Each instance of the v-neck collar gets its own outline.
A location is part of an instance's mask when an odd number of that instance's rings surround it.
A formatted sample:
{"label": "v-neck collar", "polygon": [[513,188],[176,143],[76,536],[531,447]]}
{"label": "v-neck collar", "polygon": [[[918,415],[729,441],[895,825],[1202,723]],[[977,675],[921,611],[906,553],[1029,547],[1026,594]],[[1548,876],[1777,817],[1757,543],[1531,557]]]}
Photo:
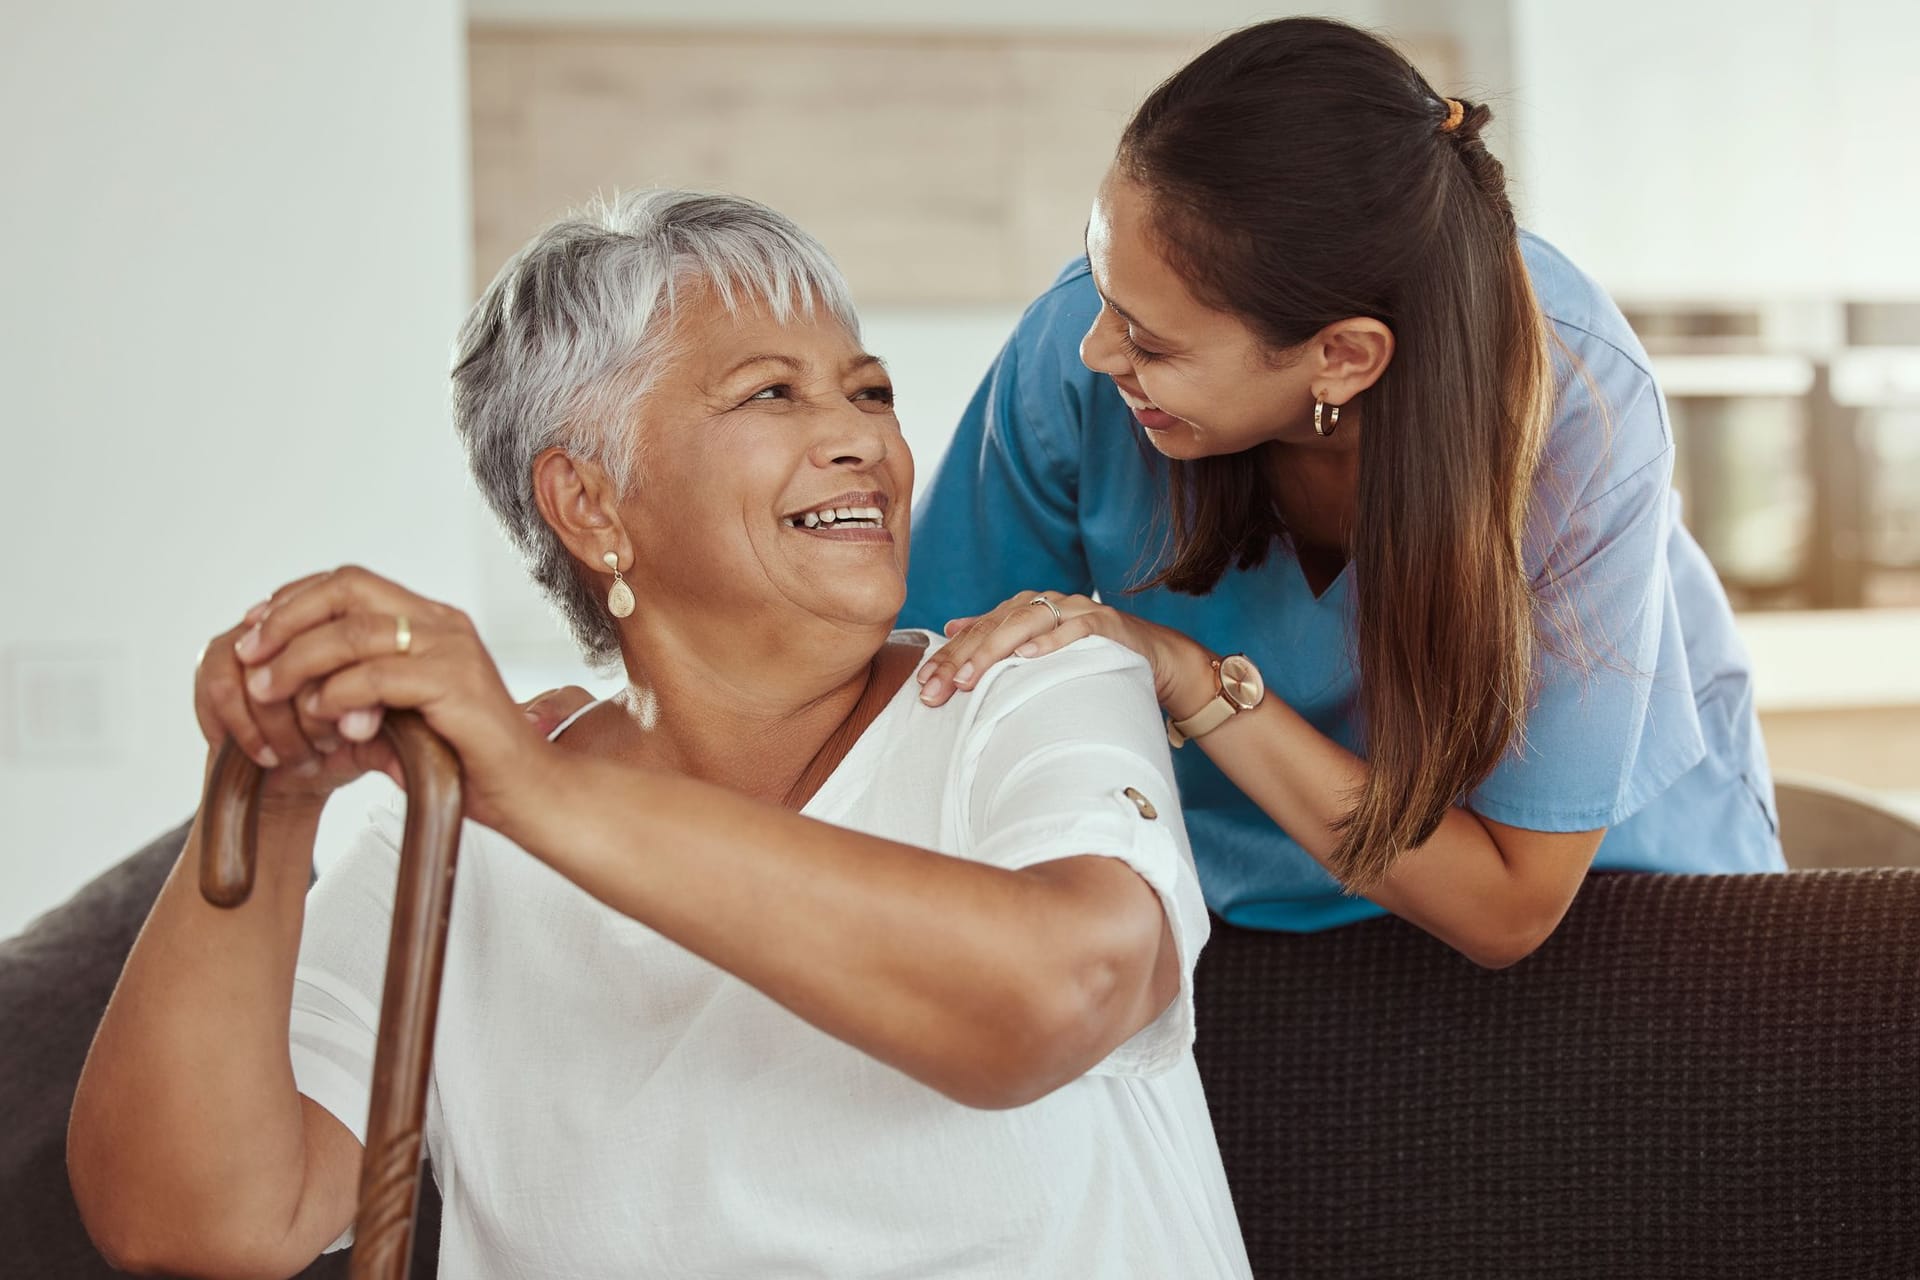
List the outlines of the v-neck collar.
{"label": "v-neck collar", "polygon": [[1291,566],[1292,578],[1306,594],[1309,600],[1316,605],[1326,604],[1343,591],[1343,586],[1353,574],[1353,559],[1350,554],[1343,563],[1339,571],[1320,592],[1315,591],[1297,552],[1297,544],[1289,537],[1284,540],[1284,549]]}

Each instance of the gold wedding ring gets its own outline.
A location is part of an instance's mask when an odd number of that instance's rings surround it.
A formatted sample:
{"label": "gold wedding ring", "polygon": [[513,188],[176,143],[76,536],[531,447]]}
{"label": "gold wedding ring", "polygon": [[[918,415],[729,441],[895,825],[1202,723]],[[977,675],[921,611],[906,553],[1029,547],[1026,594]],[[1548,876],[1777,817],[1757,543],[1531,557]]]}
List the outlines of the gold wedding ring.
{"label": "gold wedding ring", "polygon": [[1054,603],[1043,596],[1037,596],[1028,602],[1029,606],[1037,605],[1046,607],[1054,617],[1054,629],[1058,629],[1063,620],[1062,614]]}
{"label": "gold wedding ring", "polygon": [[398,615],[396,619],[395,636],[395,649],[397,654],[406,655],[411,651],[412,637],[409,619],[404,615]]}

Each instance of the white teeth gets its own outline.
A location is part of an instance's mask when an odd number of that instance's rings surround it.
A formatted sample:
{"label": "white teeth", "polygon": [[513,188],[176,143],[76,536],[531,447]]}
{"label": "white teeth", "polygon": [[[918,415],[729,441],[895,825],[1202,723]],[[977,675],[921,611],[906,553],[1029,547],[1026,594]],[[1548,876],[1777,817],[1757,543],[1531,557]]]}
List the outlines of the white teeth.
{"label": "white teeth", "polygon": [[790,527],[804,527],[808,528],[831,527],[837,524],[848,523],[878,527],[884,524],[884,514],[879,507],[824,507],[798,516],[787,517],[782,521]]}

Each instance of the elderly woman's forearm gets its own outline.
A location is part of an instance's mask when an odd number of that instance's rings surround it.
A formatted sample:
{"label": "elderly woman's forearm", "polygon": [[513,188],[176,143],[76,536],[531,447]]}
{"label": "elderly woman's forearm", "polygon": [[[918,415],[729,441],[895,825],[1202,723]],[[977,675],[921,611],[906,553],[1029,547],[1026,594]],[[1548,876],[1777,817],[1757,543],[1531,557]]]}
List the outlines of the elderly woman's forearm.
{"label": "elderly woman's forearm", "polygon": [[808,1022],[962,1102],[978,1106],[1019,1106],[1078,1076],[1164,1008],[1178,984],[1165,918],[1154,891],[1122,862],[1100,857],[1070,859],[1015,873],[810,820],[709,784],[577,758],[563,762],[509,835],[607,905],[647,925],[765,993]]}
{"label": "elderly woman's forearm", "polygon": [[205,1274],[254,1269],[273,1254],[279,1232],[294,1219],[301,1195],[305,1149],[300,1100],[293,1086],[287,1044],[288,1008],[317,811],[282,822],[263,815],[255,890],[246,904],[226,911],[204,902],[197,885],[202,828],[197,822],[136,943],[89,1053],[77,1090],[68,1133],[68,1167],[81,1216],[99,1248],[123,1268]]}

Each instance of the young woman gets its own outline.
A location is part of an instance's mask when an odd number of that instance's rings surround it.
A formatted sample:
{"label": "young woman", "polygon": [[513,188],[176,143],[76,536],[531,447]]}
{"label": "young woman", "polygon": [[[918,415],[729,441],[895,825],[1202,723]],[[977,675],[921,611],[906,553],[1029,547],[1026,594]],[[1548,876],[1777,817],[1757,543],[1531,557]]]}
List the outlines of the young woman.
{"label": "young woman", "polygon": [[1590,867],[1705,872],[1779,868],[1769,775],[1742,648],[1715,573],[1679,521],[1665,408],[1645,352],[1606,295],[1550,245],[1517,229],[1502,169],[1481,142],[1487,108],[1443,97],[1383,41],[1337,22],[1294,18],[1245,29],[1216,45],[1158,89],[1132,119],[1091,212],[1086,253],[1030,308],[972,403],[916,518],[907,619],[957,636],[919,671],[924,701],[940,706],[1013,655],[1040,656],[1095,633],[1146,656],[1177,743],[1176,769],[1209,904],[1232,923],[1307,931],[1393,911],[1489,967],[1523,958],[1554,929]]}

